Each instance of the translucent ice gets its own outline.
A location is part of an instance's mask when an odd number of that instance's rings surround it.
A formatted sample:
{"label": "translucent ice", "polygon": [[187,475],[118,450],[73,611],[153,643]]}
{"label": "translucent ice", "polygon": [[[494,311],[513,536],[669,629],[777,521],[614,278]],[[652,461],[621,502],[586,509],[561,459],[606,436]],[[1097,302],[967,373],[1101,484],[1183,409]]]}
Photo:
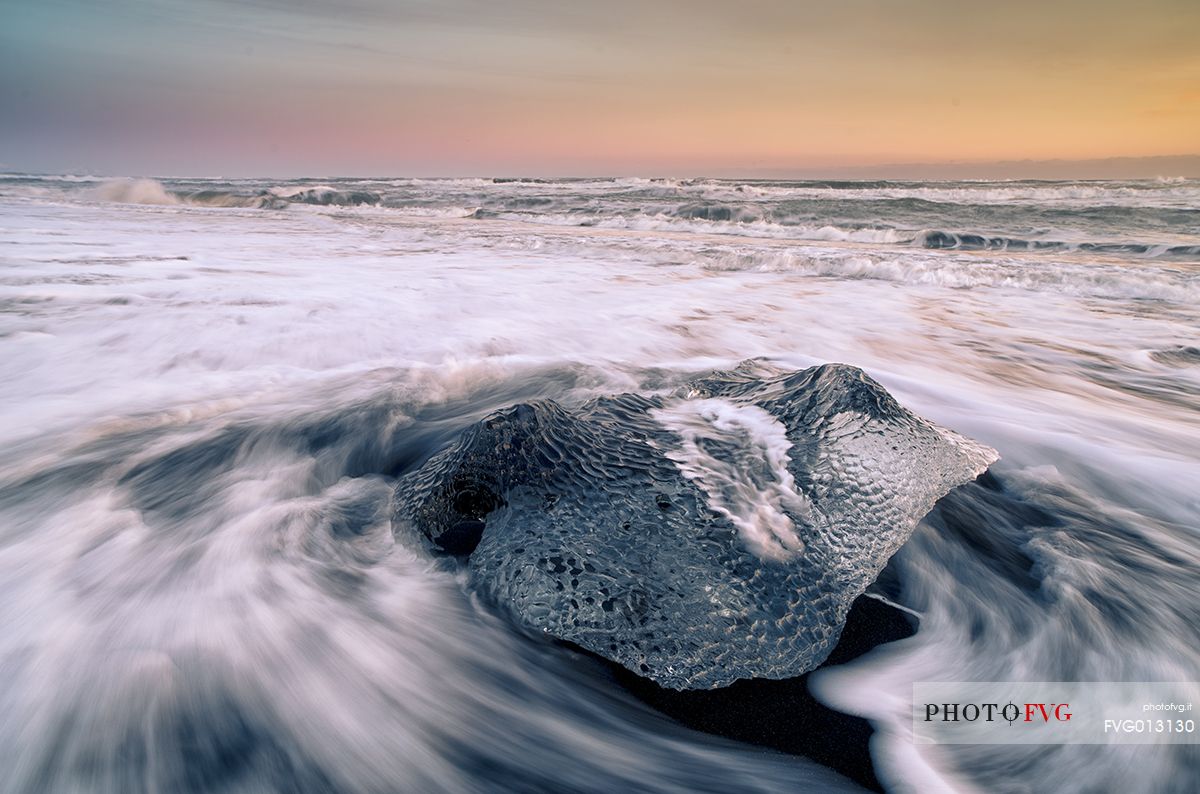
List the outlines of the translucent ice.
{"label": "translucent ice", "polygon": [[441,549],[469,557],[470,582],[478,591],[526,625],[605,656],[668,687],[683,689],[720,687],[742,677],[793,677],[819,666],[835,645],[852,601],[867,588],[940,496],[979,475],[997,457],[994,451],[914,416],[860,370],[837,363],[781,375],[751,362],[692,382],[671,395],[650,397],[629,394],[595,400],[572,412],[548,401],[517,405],[480,421],[398,486],[397,531],[417,531]]}

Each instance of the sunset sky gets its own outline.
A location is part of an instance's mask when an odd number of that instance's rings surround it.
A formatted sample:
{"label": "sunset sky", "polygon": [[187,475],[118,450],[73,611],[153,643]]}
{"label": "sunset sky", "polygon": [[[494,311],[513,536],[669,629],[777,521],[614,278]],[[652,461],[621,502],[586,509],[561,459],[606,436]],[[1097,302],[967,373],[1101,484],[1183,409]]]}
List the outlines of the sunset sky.
{"label": "sunset sky", "polygon": [[818,3],[789,0],[610,0],[603,2],[530,0],[0,0],[0,162],[7,169],[163,174],[689,174],[853,167],[879,164],[1171,155],[1200,153],[1200,3],[1195,0],[1008,2],[857,0]]}

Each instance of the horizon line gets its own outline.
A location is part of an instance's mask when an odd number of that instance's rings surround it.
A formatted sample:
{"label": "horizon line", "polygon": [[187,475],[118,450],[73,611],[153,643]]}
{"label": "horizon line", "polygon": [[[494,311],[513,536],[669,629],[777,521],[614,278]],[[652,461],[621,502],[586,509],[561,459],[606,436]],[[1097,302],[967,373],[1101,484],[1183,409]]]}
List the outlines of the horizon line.
{"label": "horizon line", "polygon": [[[919,161],[853,165],[808,165],[740,167],[732,166],[687,172],[671,169],[660,172],[591,172],[587,171],[550,173],[533,168],[527,171],[436,173],[349,170],[342,172],[284,172],[194,174],[125,170],[119,173],[105,169],[23,170],[12,164],[0,163],[0,170],[11,176],[66,176],[120,179],[188,179],[207,180],[230,179],[334,179],[375,178],[444,180],[455,179],[570,180],[640,178],[649,179],[710,179],[760,181],[784,180],[905,181],[1077,181],[1148,180],[1177,178],[1200,179],[1200,152],[1162,155],[1124,155],[1102,158],[1035,158],[992,160]],[[917,171],[939,172],[962,170],[1064,169],[1081,170],[1091,167],[1114,166],[1146,167],[1168,162],[1181,167],[1190,173],[1143,172],[1139,175],[1033,175],[999,174],[974,176],[956,175],[916,175]]]}

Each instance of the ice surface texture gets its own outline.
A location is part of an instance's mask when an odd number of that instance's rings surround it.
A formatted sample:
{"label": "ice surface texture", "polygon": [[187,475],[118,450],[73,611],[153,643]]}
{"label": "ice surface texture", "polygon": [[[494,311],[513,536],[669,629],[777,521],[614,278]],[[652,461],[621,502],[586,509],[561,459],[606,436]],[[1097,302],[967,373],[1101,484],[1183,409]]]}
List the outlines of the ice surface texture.
{"label": "ice surface texture", "polygon": [[785,375],[752,361],[733,370],[698,379],[667,396],[624,395],[598,399],[570,412],[550,400],[518,405],[491,415],[398,484],[396,531],[418,532],[442,550],[467,555],[471,586],[526,625],[587,648],[669,688],[717,688],[744,677],[786,678],[819,666],[835,645],[852,601],[863,593],[940,497],[981,473],[997,457],[994,451],[916,417],[858,368],[833,363]]}

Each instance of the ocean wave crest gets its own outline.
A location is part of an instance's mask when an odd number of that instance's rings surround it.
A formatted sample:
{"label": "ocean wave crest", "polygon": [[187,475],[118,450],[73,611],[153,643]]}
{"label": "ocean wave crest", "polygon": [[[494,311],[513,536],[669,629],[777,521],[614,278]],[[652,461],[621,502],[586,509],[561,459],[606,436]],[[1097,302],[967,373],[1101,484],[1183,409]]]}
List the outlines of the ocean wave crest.
{"label": "ocean wave crest", "polygon": [[829,250],[825,251],[788,250],[775,252],[727,251],[700,256],[695,262],[707,271],[752,271],[847,279],[858,279],[957,289],[1007,289],[1040,292],[1050,291],[1082,297],[1118,300],[1157,300],[1184,303],[1200,302],[1200,276],[1179,271],[1090,264],[1069,264],[1060,262],[1032,263],[1028,260],[978,259],[908,253],[896,255]]}
{"label": "ocean wave crest", "polygon": [[916,246],[929,249],[1018,251],[1080,251],[1104,254],[1118,254],[1171,259],[1200,259],[1200,245],[1176,245],[1130,242],[1070,241],[1026,239],[969,232],[953,232],[937,230],[926,230],[918,234],[911,242]]}
{"label": "ocean wave crest", "polygon": [[87,192],[89,197],[103,202],[150,205],[185,205],[220,208],[280,209],[292,204],[303,204],[321,206],[350,206],[379,205],[383,198],[375,191],[352,189],[341,189],[327,185],[304,185],[272,188],[250,192],[226,188],[170,189],[158,180],[146,178],[124,178],[107,181]]}
{"label": "ocean wave crest", "polygon": [[155,179],[116,179],[105,182],[89,191],[93,198],[105,202],[152,205],[171,205],[180,203],[180,199]]}

